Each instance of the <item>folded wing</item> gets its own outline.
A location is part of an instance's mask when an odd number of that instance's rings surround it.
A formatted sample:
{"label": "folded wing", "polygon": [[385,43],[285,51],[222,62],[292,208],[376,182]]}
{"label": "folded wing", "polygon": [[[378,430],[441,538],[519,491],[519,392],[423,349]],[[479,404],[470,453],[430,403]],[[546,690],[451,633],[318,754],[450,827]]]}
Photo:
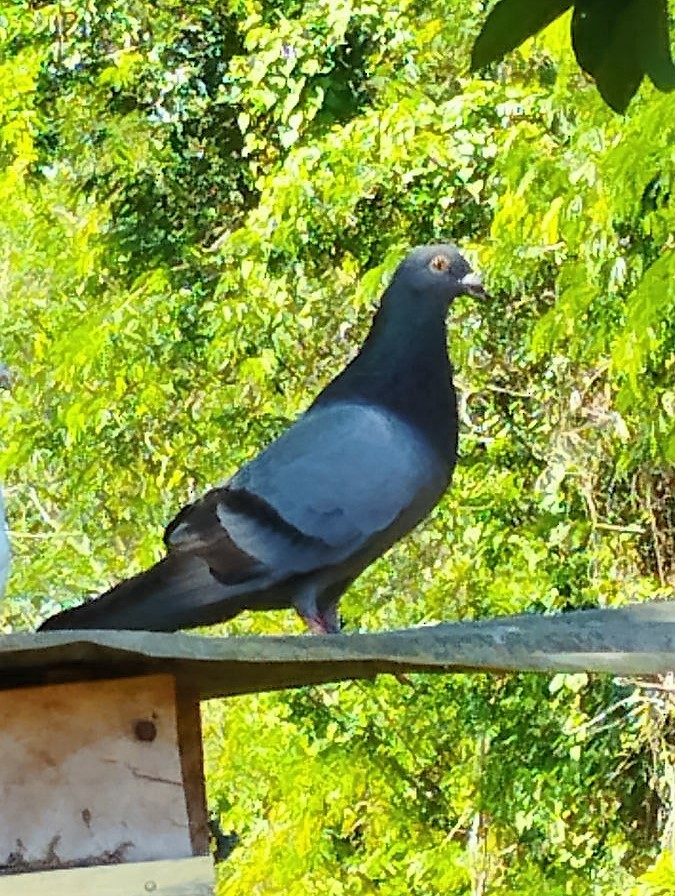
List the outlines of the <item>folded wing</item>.
{"label": "folded wing", "polygon": [[206,559],[216,579],[231,586],[252,579],[273,581],[338,563],[359,550],[376,534],[386,530],[403,514],[424,506],[444,488],[443,467],[436,455],[410,425],[380,408],[344,403],[311,410],[277,440],[236,473],[229,481],[180,513],[166,531],[166,543],[171,551],[188,552]]}

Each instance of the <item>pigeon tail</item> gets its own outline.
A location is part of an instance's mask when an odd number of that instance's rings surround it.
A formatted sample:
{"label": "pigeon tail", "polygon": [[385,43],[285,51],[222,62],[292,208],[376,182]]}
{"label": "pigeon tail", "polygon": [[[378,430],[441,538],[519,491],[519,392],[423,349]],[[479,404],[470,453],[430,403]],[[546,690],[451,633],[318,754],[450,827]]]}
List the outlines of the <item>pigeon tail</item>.
{"label": "pigeon tail", "polygon": [[205,562],[193,556],[170,554],[149,569],[122,582],[100,596],[81,605],[63,610],[48,619],[40,626],[39,631],[95,629],[108,630],[139,630],[169,632],[230,619],[237,615],[244,607],[235,600],[228,600],[231,590],[214,580]]}

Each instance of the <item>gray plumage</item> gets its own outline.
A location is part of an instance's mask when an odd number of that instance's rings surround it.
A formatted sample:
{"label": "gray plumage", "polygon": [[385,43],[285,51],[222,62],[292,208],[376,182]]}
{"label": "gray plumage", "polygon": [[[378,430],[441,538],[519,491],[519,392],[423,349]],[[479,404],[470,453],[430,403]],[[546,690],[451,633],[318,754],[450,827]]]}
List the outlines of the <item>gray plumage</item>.
{"label": "gray plumage", "polygon": [[243,611],[295,607],[312,631],[339,631],[338,598],[365,567],[429,514],[449,484],[457,453],[457,409],[446,342],[445,321],[448,307],[459,294],[484,295],[480,281],[453,244],[415,248],[401,264],[383,298],[369,335],[356,358],[320,394],[307,411],[285,432],[224,483],[181,511],[164,533],[168,555],[150,569],[117,586],[95,600],[51,617],[42,628],[129,628],[167,631],[224,621]]}
{"label": "gray plumage", "polygon": [[[326,544],[332,562],[339,562],[345,553],[360,548],[373,532],[383,530],[394,523],[403,508],[411,505],[429,490],[435,491],[443,483],[444,466],[418,432],[404,420],[381,408],[357,403],[340,402],[321,407],[304,416],[275,442],[233,476],[229,483],[230,488],[242,488],[263,498],[289,523],[304,533]],[[358,476],[358,488],[344,488],[354,476]]]}

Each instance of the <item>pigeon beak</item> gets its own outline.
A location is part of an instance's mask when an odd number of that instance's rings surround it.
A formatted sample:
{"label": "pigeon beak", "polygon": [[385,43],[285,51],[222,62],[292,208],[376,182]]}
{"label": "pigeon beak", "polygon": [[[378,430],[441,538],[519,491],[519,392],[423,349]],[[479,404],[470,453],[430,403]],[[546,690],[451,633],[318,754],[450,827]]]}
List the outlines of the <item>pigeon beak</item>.
{"label": "pigeon beak", "polygon": [[465,293],[474,297],[481,299],[487,299],[488,297],[483,285],[480,275],[474,272],[469,272],[460,281]]}

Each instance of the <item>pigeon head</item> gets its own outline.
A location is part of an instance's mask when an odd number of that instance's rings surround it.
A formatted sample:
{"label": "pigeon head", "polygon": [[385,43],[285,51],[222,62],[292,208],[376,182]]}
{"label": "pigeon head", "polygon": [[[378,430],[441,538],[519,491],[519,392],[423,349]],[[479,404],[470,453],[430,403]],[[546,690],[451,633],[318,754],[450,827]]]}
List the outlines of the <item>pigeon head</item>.
{"label": "pigeon head", "polygon": [[480,276],[473,272],[469,264],[453,243],[421,246],[413,249],[399,267],[395,275],[394,282],[410,292],[430,298],[436,298],[448,306],[459,295],[469,295],[481,298],[486,297]]}

